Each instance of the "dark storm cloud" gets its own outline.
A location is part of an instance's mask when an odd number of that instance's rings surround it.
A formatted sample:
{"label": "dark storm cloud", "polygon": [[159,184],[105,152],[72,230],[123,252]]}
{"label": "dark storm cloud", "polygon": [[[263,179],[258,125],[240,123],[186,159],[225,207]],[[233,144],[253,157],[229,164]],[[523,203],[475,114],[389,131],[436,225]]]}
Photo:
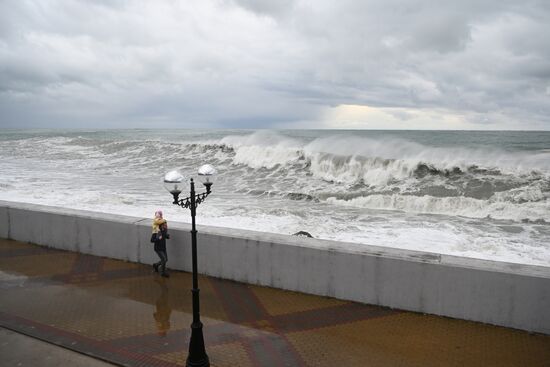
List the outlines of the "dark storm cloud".
{"label": "dark storm cloud", "polygon": [[0,1],[0,127],[83,126],[143,127],[152,124],[160,126],[267,127],[318,126],[331,127],[330,111],[344,105],[366,106],[388,110],[398,123],[387,122],[387,127],[418,128],[410,117],[437,113],[460,117],[469,128],[550,128],[550,46],[549,5],[539,1],[407,1],[403,0],[371,1],[267,1],[231,0],[151,2],[145,1],[23,1]]}

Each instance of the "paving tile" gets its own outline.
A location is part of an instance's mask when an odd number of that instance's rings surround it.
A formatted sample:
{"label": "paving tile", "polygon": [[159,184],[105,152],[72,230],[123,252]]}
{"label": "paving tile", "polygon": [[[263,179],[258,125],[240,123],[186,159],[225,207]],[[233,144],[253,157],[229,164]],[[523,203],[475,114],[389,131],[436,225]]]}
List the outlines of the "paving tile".
{"label": "paving tile", "polygon": [[[441,317],[431,316],[234,282],[205,276],[199,276],[201,311],[206,347],[212,366],[502,366],[550,367],[550,336]],[[150,366],[171,367],[185,365],[192,321],[191,291],[191,273],[172,272],[169,279],[159,277],[149,266],[56,250],[0,239],[0,326],[39,338],[61,346],[128,366]]]}
{"label": "paving tile", "polygon": [[289,291],[285,292],[272,288],[255,286],[250,286],[250,288],[264,308],[270,315],[275,316],[313,310],[328,307],[341,305],[346,302],[330,298],[323,298]]}

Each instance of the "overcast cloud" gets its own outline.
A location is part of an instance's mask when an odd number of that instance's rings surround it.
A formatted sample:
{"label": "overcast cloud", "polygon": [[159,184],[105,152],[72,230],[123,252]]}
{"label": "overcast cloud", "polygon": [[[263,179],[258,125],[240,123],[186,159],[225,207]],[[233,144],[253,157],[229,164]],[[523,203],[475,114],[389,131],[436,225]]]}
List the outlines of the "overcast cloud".
{"label": "overcast cloud", "polygon": [[464,0],[460,1],[396,0],[375,1],[357,0],[278,0],[94,1],[0,0],[0,127],[82,127],[86,128],[137,127],[317,128],[550,129],[550,1]]}

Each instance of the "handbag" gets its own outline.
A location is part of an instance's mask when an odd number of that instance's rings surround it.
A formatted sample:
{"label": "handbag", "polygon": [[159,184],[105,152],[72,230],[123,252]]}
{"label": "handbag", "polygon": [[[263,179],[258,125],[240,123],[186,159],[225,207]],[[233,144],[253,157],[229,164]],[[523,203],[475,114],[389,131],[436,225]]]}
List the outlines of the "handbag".
{"label": "handbag", "polygon": [[151,243],[155,243],[157,240],[157,233],[152,233],[150,241]]}

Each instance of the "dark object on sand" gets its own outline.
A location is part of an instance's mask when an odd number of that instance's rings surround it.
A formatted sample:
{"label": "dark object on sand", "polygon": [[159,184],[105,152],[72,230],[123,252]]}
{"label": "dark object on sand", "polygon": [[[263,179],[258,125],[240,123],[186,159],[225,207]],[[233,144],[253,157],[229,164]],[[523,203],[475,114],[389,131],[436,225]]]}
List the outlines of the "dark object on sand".
{"label": "dark object on sand", "polygon": [[299,236],[313,238],[314,238],[311,234],[305,231],[300,231],[295,233],[292,235]]}

